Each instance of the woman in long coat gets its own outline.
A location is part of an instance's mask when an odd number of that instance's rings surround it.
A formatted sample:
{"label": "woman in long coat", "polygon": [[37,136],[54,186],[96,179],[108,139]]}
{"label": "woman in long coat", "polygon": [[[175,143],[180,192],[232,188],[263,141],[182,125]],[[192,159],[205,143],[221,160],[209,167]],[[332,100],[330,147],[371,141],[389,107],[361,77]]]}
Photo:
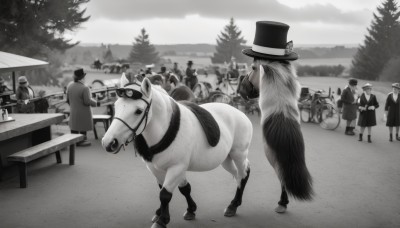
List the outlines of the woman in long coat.
{"label": "woman in long coat", "polygon": [[346,127],[345,134],[348,135],[355,135],[354,131],[357,115],[357,106],[356,102],[358,98],[357,91],[356,93],[357,85],[358,81],[355,79],[350,79],[349,81],[349,85],[344,89],[341,95],[341,100],[343,104],[342,111],[342,119],[346,120]]}
{"label": "woman in long coat", "polygon": [[360,112],[358,120],[358,126],[360,126],[359,142],[363,140],[363,134],[366,127],[368,128],[368,142],[371,143],[371,128],[372,126],[376,126],[376,116],[375,111],[379,106],[375,95],[371,93],[372,89],[372,85],[368,83],[367,83],[361,88],[365,91],[364,92],[359,99],[358,106]]}
{"label": "woman in long coat", "polygon": [[389,128],[390,138],[389,136],[389,141],[393,141],[393,127],[396,127],[396,140],[400,141],[399,133],[400,121],[400,100],[399,96],[400,84],[398,83],[394,83],[393,85],[392,83],[393,92],[389,93],[386,100],[385,109],[385,115],[387,120],[385,125],[389,127]]}
{"label": "woman in long coat", "polygon": [[71,133],[80,133],[85,135],[85,140],[77,144],[77,146],[88,146],[92,144],[86,140],[86,132],[93,129],[93,122],[92,115],[91,106],[95,107],[99,105],[97,101],[91,98],[91,94],[89,89],[84,83],[84,78],[86,74],[82,69],[78,69],[74,71],[74,81],[69,84],[67,88],[67,101],[70,106],[70,113],[69,126],[71,130]]}

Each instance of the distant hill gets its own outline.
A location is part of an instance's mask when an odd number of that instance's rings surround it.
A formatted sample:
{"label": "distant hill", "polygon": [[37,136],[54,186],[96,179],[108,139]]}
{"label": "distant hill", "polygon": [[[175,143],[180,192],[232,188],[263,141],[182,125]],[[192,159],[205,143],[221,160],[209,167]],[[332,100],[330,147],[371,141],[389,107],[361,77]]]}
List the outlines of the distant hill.
{"label": "distant hill", "polygon": [[[175,44],[173,45],[154,45],[161,56],[180,56],[203,57],[211,57],[215,51],[215,45],[209,44]],[[357,47],[333,46],[329,47],[323,47],[301,46],[293,50],[298,53],[302,59],[334,58],[352,58],[355,54],[357,50]],[[90,64],[97,58],[101,59],[107,47],[104,45],[96,45],[82,44],[65,51],[65,62],[71,64]],[[132,45],[121,45],[115,44],[110,46],[114,59],[126,59],[129,55]]]}

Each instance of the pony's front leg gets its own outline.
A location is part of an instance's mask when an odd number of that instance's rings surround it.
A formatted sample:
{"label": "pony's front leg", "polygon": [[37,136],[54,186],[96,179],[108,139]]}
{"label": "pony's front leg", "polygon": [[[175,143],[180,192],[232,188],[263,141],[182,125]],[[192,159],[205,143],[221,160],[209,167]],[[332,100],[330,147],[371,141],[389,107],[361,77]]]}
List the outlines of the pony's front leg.
{"label": "pony's front leg", "polygon": [[166,227],[170,220],[169,207],[169,202],[170,202],[172,198],[172,194],[174,190],[178,185],[180,183],[184,180],[185,170],[186,172],[186,167],[182,166],[176,166],[168,169],[166,175],[162,188],[160,192],[160,200],[161,204],[160,209],[160,214],[157,220],[154,224],[153,222],[152,228],[166,228]]}
{"label": "pony's front leg", "polygon": [[[147,163],[146,165],[147,167],[156,178],[158,185],[161,191],[162,188],[162,185],[164,182],[166,174],[166,172],[161,170],[156,169],[152,163]],[[154,223],[156,221],[157,221],[161,213],[161,205],[160,208],[157,209],[154,216],[153,217],[151,221]]]}
{"label": "pony's front leg", "polygon": [[188,206],[188,207],[185,213],[184,214],[184,219],[187,220],[194,220],[195,218],[195,211],[197,210],[197,206],[193,199],[192,198],[190,192],[191,194],[191,186],[189,182],[188,183],[186,179],[181,183],[180,183],[178,188],[181,193],[186,199]]}

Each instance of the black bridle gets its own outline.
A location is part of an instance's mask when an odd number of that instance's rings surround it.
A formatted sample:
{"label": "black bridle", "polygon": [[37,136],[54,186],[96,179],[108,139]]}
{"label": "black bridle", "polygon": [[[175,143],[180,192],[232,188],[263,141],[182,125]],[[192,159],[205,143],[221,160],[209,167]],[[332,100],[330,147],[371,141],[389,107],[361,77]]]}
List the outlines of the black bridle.
{"label": "black bridle", "polygon": [[[113,118],[116,119],[120,121],[131,131],[132,131],[132,135],[133,135],[131,140],[127,140],[124,144],[121,144],[121,146],[126,145],[135,140],[137,136],[143,133],[143,132],[146,128],[148,120],[148,116],[150,109],[151,103],[152,105],[152,100],[149,101],[151,102],[148,102],[140,96],[141,97],[128,97],[125,95],[121,95],[124,93],[117,93],[118,96],[123,97],[129,98],[135,100],[140,99],[144,101],[147,105],[143,115],[138,124],[135,128],[133,128],[125,121],[120,118],[116,117]],[[137,131],[142,124],[145,119],[145,124],[141,133],[137,135]],[[113,154],[117,154],[118,153],[120,149],[119,149]],[[125,88],[121,88],[120,91],[123,91],[124,89]],[[135,92],[141,93],[139,92],[135,90]]]}

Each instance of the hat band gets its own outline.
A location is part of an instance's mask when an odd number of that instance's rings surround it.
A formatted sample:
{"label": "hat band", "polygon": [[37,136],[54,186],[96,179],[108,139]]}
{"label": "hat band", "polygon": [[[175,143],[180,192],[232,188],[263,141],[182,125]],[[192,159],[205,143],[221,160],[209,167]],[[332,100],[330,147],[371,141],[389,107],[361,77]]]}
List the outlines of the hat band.
{"label": "hat band", "polygon": [[261,46],[253,44],[252,46],[252,50],[256,52],[264,54],[273,55],[284,56],[285,54],[285,49],[272,48],[266,47]]}

